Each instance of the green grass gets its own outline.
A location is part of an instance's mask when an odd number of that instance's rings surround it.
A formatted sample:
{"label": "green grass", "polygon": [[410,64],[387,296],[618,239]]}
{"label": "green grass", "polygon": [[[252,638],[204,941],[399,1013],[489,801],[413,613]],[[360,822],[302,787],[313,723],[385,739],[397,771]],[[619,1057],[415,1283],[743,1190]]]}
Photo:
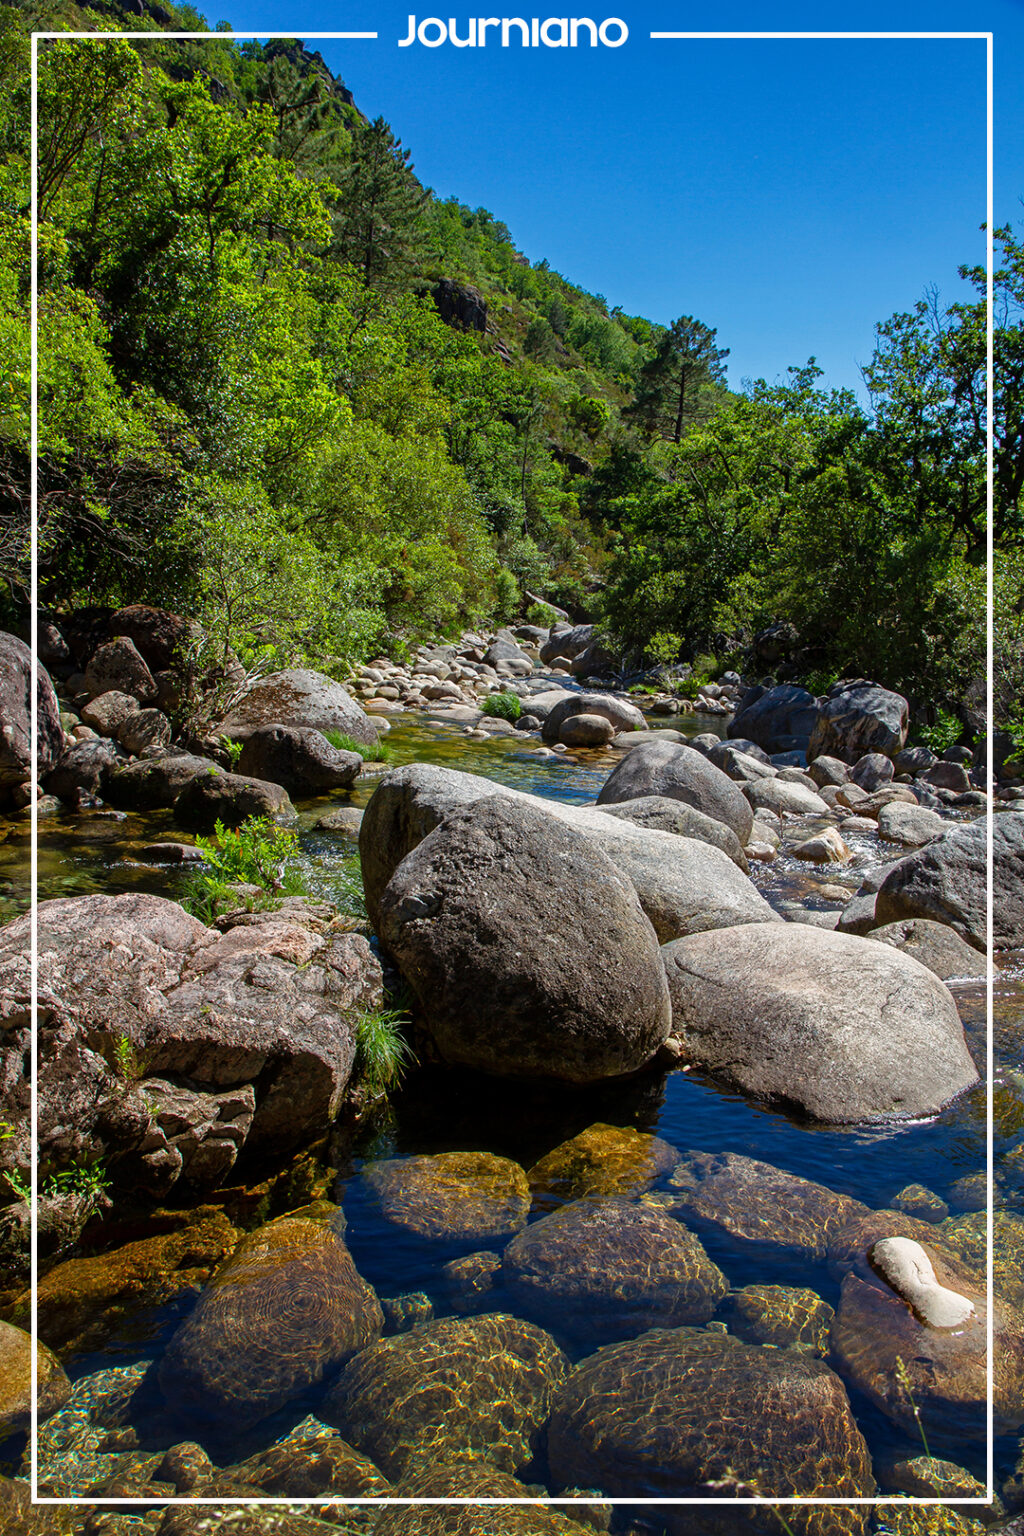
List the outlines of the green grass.
{"label": "green grass", "polygon": [[372,762],[391,761],[391,753],[387,744],[379,739],[369,746],[358,742],[350,735],[333,730],[326,730],[321,733],[336,750],[358,753],[365,761]]}
{"label": "green grass", "polygon": [[481,713],[487,716],[503,719],[512,723],[518,720],[522,713],[522,705],[519,696],[511,692],[505,691],[488,695],[481,704]]}
{"label": "green grass", "polygon": [[358,1077],[372,1097],[382,1097],[399,1084],[407,1068],[415,1063],[415,1055],[401,1031],[401,1027],[408,1017],[402,1010],[370,1009],[360,1014],[355,1022],[356,1056],[355,1069]]}

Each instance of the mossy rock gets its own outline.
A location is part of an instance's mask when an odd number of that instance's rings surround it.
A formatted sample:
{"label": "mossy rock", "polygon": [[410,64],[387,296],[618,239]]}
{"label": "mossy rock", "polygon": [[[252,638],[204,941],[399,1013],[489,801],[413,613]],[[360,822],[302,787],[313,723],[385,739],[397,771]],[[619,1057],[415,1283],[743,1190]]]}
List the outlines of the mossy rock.
{"label": "mossy rock", "polygon": [[[0,1439],[29,1430],[31,1423],[31,1395],[32,1339],[30,1334],[8,1323],[0,1322]],[[58,1411],[70,1397],[72,1388],[64,1369],[53,1353],[38,1339],[36,1345],[37,1387],[36,1398],[40,1423]]]}
{"label": "mossy rock", "polygon": [[481,1244],[509,1236],[525,1226],[531,1201],[526,1174],[519,1164],[486,1152],[452,1152],[379,1162],[364,1169],[363,1178],[375,1197],[385,1220],[418,1237],[442,1241]]}
{"label": "mossy rock", "polygon": [[986,1498],[986,1486],[966,1469],[956,1463],[925,1455],[894,1463],[886,1472],[884,1479],[886,1486],[917,1498],[946,1498],[951,1499]]}
{"label": "mossy rock", "polygon": [[[615,1498],[656,1489],[666,1497],[722,1498],[724,1507],[665,1506],[658,1512],[672,1536],[731,1525],[777,1533],[774,1511],[733,1504],[734,1496],[869,1497],[875,1489],[867,1447],[854,1419],[841,1381],[824,1363],[789,1350],[767,1349],[747,1344],[726,1333],[685,1328],[652,1331],[632,1341],[606,1346],[584,1360],[556,1396],[547,1432],[551,1474],[560,1486],[598,1486]],[[869,1512],[859,1507],[790,1506],[785,1511],[792,1530],[812,1536],[865,1530]]]}
{"label": "mossy rock", "polygon": [[[1018,1309],[1024,1312],[1024,1215],[996,1209],[993,1213],[993,1287]],[[974,1269],[984,1269],[987,1263],[987,1217],[984,1210],[949,1219],[938,1230],[944,1243]]]}
{"label": "mossy rock", "polygon": [[357,1530],[358,1526],[322,1521],[305,1509],[290,1510],[280,1507],[241,1507],[237,1504],[227,1503],[223,1506],[169,1506],[157,1527],[157,1536],[341,1536],[346,1529]]}
{"label": "mossy rock", "polygon": [[502,1266],[502,1255],[494,1251],[484,1250],[454,1259],[442,1267],[440,1277],[448,1305],[457,1313],[465,1315],[483,1310],[495,1290]]}
{"label": "mossy rock", "polygon": [[79,1528],[80,1512],[69,1507],[33,1505],[31,1501],[31,1488],[27,1482],[0,1477],[0,1529],[4,1536],[72,1536]]}
{"label": "mossy rock", "polygon": [[326,1401],[325,1416],[337,1424],[341,1434],[393,1479],[436,1461],[466,1454],[484,1459],[499,1470],[512,1473],[529,1460],[534,1437],[547,1416],[552,1395],[569,1370],[568,1361],[549,1334],[531,1324],[505,1313],[465,1319],[443,1319],[379,1341],[361,1352],[343,1368]]}
{"label": "mossy rock", "polygon": [[906,1508],[899,1505],[887,1505],[880,1508],[879,1530],[882,1536],[985,1536],[986,1527],[977,1520],[952,1508],[908,1504]]}
{"label": "mossy rock", "polygon": [[[390,1507],[381,1512],[372,1528],[373,1536],[584,1536],[587,1528],[569,1518],[563,1510],[537,1503],[480,1507],[457,1505],[422,1507]],[[521,1482],[478,1461],[465,1460],[420,1471],[395,1486],[393,1493],[398,1498],[435,1499],[471,1498],[528,1499],[531,1493]]]}
{"label": "mossy rock", "polygon": [[[38,1282],[38,1334],[64,1356],[98,1348],[116,1333],[143,1341],[156,1335],[167,1322],[161,1309],[177,1297],[191,1293],[207,1281],[241,1235],[220,1211],[215,1211],[180,1229],[127,1244],[98,1256],[71,1259],[55,1267]],[[28,1295],[19,1301],[13,1320],[27,1327],[30,1315]]]}
{"label": "mossy rock", "polygon": [[380,1334],[384,1317],[373,1289],[359,1275],[331,1216],[283,1216],[245,1237],[210,1282],[193,1311],[172,1337],[159,1369],[159,1381],[169,1406],[181,1416],[208,1424],[217,1434],[229,1435],[261,1420],[307,1389]]}
{"label": "mossy rock", "polygon": [[542,1208],[590,1196],[626,1196],[639,1194],[679,1162],[680,1153],[659,1137],[627,1127],[595,1123],[571,1139],[557,1146],[529,1169],[527,1176],[536,1201]]}
{"label": "mossy rock", "polygon": [[727,1300],[727,1314],[730,1331],[749,1343],[770,1345],[781,1348],[792,1348],[821,1357],[828,1356],[829,1330],[835,1315],[834,1309],[813,1290],[765,1284],[754,1284],[732,1293]]}
{"label": "mossy rock", "polygon": [[561,1333],[587,1341],[604,1341],[629,1337],[654,1327],[701,1323],[710,1319],[728,1288],[728,1281],[706,1253],[699,1239],[671,1215],[623,1199],[578,1200],[549,1214],[520,1233],[505,1250],[501,1277],[516,1306]]}
{"label": "mossy rock", "polygon": [[902,1188],[893,1198],[891,1202],[892,1208],[923,1221],[936,1224],[944,1220],[949,1214],[949,1208],[946,1202],[931,1190],[919,1183],[913,1183]]}

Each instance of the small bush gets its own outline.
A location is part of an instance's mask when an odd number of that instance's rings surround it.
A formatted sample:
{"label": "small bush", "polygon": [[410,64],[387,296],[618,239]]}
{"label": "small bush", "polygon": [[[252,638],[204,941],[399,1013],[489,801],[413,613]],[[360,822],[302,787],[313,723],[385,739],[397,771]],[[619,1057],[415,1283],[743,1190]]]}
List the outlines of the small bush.
{"label": "small bush", "polygon": [[513,723],[519,719],[522,713],[522,707],[521,702],[517,694],[507,691],[488,695],[481,704],[481,712],[490,717],[500,718]]}
{"label": "small bush", "polygon": [[556,621],[557,616],[554,609],[543,603],[535,602],[530,605],[526,611],[525,619],[527,623],[541,627],[550,628]]}
{"label": "small bush", "polygon": [[372,745],[361,744],[348,734],[331,730],[321,732],[336,750],[356,753],[368,762],[390,761],[391,755],[388,745],[378,738]]}
{"label": "small bush", "polygon": [[221,745],[229,757],[231,769],[235,768],[244,749],[244,743],[222,734],[220,740]]}
{"label": "small bush", "polygon": [[401,1032],[401,1025],[408,1017],[399,1010],[370,1009],[360,1014],[355,1022],[356,1057],[355,1068],[357,1075],[372,1097],[380,1097],[399,1084],[407,1068],[416,1062],[415,1055]]}
{"label": "small bush", "polygon": [[678,661],[683,642],[680,636],[672,632],[660,631],[650,638],[645,647],[646,656],[655,664],[671,665]]}
{"label": "small bush", "polygon": [[207,868],[195,874],[183,900],[183,906],[208,923],[217,913],[219,903],[228,895],[233,884],[256,886],[266,900],[287,894],[299,894],[301,888],[299,872],[294,865],[300,850],[295,832],[278,825],[268,817],[252,817],[235,829],[227,829],[219,819],[212,838],[197,837],[196,845],[203,855]]}

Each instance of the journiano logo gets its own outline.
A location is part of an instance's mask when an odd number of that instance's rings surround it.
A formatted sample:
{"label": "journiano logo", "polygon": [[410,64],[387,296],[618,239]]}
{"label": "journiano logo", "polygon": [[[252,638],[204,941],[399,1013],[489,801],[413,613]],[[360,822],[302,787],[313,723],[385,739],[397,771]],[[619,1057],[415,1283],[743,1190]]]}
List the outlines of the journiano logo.
{"label": "journiano logo", "polygon": [[626,23],[615,16],[598,22],[586,17],[532,18],[466,18],[461,36],[457,18],[449,18],[446,22],[436,17],[429,17],[417,22],[416,15],[410,15],[408,35],[397,43],[399,47],[408,47],[417,42],[426,47],[435,48],[448,43],[459,48],[487,47],[489,30],[497,30],[490,44],[506,48],[512,46],[553,48],[587,46],[621,47],[630,35]]}

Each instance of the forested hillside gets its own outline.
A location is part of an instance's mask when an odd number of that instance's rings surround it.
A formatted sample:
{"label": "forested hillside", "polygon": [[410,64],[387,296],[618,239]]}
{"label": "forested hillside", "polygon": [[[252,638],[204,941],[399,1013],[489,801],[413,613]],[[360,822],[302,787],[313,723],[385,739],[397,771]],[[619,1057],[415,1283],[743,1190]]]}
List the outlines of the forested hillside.
{"label": "forested hillside", "polygon": [[[298,43],[234,44],[212,32],[210,42],[58,42],[40,52],[39,222],[41,599],[52,608],[147,601],[191,614],[244,658],[269,647],[279,663],[305,657],[323,668],[528,611],[537,594],[602,625],[631,665],[697,660],[705,672],[735,661],[823,686],[838,675],[876,676],[921,703],[953,706],[982,672],[984,654],[985,432],[983,272],[969,272],[977,299],[945,306],[925,285],[951,285],[956,274],[923,272],[921,304],[880,323],[866,378],[871,409],[824,381],[811,358],[784,381],[727,385],[727,337],[689,315],[685,291],[670,328],[628,315],[518,251],[499,214],[435,198],[416,178],[412,155],[383,120],[368,122],[319,57]],[[0,462],[4,491],[2,563],[10,607],[25,604],[29,420],[29,30],[206,25],[188,6],[145,16],[56,5],[0,7],[0,348],[8,361],[0,409]],[[1020,618],[1024,249],[1009,228],[999,231],[995,527],[1005,723],[1015,727],[1024,648]]]}

